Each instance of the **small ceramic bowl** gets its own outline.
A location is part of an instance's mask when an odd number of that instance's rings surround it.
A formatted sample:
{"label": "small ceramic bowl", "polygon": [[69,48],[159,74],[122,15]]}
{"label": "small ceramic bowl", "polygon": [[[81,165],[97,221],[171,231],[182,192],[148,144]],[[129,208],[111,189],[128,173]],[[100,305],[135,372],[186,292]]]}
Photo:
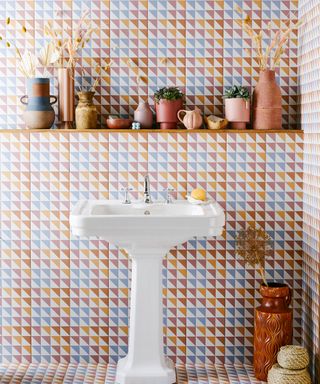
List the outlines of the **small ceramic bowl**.
{"label": "small ceramic bowl", "polygon": [[108,118],[106,121],[107,127],[110,129],[130,129],[131,127],[132,121],[131,119],[115,118]]}

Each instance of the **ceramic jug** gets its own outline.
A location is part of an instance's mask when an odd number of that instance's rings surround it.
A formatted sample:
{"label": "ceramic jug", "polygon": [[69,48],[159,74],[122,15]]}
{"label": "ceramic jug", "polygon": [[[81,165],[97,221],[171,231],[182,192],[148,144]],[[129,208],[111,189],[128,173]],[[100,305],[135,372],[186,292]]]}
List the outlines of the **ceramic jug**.
{"label": "ceramic jug", "polygon": [[[49,129],[52,125],[55,118],[55,114],[53,109],[51,105],[57,101],[57,97],[50,95],[50,78],[31,78],[27,80],[27,90],[28,94],[21,97],[20,100],[22,104],[27,105],[24,114],[24,119],[26,124],[29,129]],[[50,100],[51,98],[55,99],[51,102]]]}
{"label": "ceramic jug", "polygon": [[[178,119],[182,122],[187,129],[198,129],[202,126],[203,120],[200,109],[196,107],[193,111],[179,110],[177,114]],[[186,114],[185,115],[182,120],[180,116],[182,112]]]}

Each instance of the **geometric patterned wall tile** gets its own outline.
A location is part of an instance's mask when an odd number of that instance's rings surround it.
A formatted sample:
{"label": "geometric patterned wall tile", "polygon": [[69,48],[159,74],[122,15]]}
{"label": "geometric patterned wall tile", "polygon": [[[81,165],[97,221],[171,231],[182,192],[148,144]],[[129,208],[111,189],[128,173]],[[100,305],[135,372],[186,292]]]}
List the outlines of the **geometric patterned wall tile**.
{"label": "geometric patterned wall tile", "polygon": [[[8,27],[0,27],[1,36],[13,40],[20,49],[39,49],[44,43],[43,28],[47,20],[52,20],[54,29],[69,35],[84,11],[88,10],[94,31],[91,40],[83,50],[79,58],[75,77],[76,85],[92,86],[96,66],[106,66],[111,57],[115,63],[106,74],[104,70],[99,76],[95,97],[100,123],[104,125],[106,117],[110,114],[132,115],[138,104],[139,96],[151,98],[158,87],[177,85],[186,93],[186,105],[190,108],[197,106],[207,114],[223,115],[223,95],[225,87],[235,84],[242,84],[252,89],[258,80],[257,63],[251,40],[242,30],[237,21],[240,17],[236,10],[237,2],[203,0],[191,1],[124,0],[94,1],[66,0],[46,2],[36,0],[32,2],[11,2],[0,10],[1,21],[10,16],[12,21]],[[14,49],[0,44],[0,75],[3,81],[0,87],[0,108],[1,114],[0,129],[15,128],[23,124],[23,108],[18,98],[25,93],[25,80],[18,70]],[[298,126],[298,100],[297,31],[293,29],[289,44],[283,55],[278,72],[277,80],[281,86],[283,111],[283,126],[293,128]],[[289,19],[293,23],[297,18],[297,1],[274,1],[249,2],[241,5],[254,21],[252,27],[266,31],[269,21],[273,21],[274,28],[285,28]],[[50,69],[52,95],[57,93],[57,74],[55,69]],[[22,33],[22,25],[26,25],[27,33]],[[137,85],[137,75],[143,80]],[[130,69],[127,62],[130,57]],[[37,75],[43,75],[39,69]]]}
{"label": "geometric patterned wall tile", "polygon": [[320,100],[318,86],[320,78],[317,69],[319,58],[319,31],[317,27],[317,21],[320,15],[320,7],[319,2],[312,0],[301,0],[299,4],[300,17],[305,21],[299,32],[299,50],[301,94],[301,122],[305,133],[304,138],[303,181],[303,254],[303,314],[302,318],[303,334],[303,341],[311,354],[312,372],[315,383],[320,376],[320,363],[319,359],[320,343],[320,270],[319,250],[320,242],[319,234],[320,228],[320,198],[319,163],[320,135],[319,130]]}
{"label": "geometric patterned wall tile", "polygon": [[115,362],[127,353],[131,266],[130,261],[121,251],[101,240],[77,238],[69,234],[69,209],[79,199],[122,198],[121,187],[133,187],[132,198],[141,198],[144,176],[149,173],[153,199],[164,199],[163,189],[169,186],[175,189],[174,197],[182,198],[197,185],[207,190],[209,197],[218,201],[226,210],[226,231],[216,239],[193,239],[171,250],[164,261],[163,277],[164,305],[164,329],[166,353],[178,363],[251,363],[253,350],[253,311],[259,300],[259,276],[253,269],[246,268],[235,258],[235,231],[251,222],[266,228],[274,240],[275,257],[267,261],[267,277],[287,282],[293,289],[295,342],[300,342],[302,233],[302,135],[298,133],[287,134],[263,133],[173,133],[63,132],[42,132],[0,134],[1,247],[1,357],[2,361],[70,362]]}

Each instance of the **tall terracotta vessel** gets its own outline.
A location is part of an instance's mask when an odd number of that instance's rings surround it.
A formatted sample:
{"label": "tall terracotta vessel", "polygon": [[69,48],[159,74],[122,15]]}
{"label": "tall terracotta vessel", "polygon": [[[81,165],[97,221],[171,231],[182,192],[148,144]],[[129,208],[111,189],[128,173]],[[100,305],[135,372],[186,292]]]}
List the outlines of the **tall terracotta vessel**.
{"label": "tall terracotta vessel", "polygon": [[289,306],[291,299],[290,288],[284,284],[269,283],[269,286],[262,285],[260,291],[262,298],[262,302],[260,307],[256,308],[255,313],[254,348],[254,370],[256,378],[262,380],[266,381],[268,372],[277,360],[277,354],[282,346],[292,344],[293,322],[292,310]]}
{"label": "tall terracotta vessel", "polygon": [[58,100],[59,116],[59,120],[62,128],[73,128],[73,123],[75,119],[75,105],[74,82],[74,72],[73,68],[58,68],[58,91],[59,95]]}
{"label": "tall terracotta vessel", "polygon": [[282,129],[282,105],[280,88],[276,82],[275,75],[275,71],[267,69],[260,72],[259,81],[255,88],[253,95],[253,129],[263,129],[267,130],[272,129]]}

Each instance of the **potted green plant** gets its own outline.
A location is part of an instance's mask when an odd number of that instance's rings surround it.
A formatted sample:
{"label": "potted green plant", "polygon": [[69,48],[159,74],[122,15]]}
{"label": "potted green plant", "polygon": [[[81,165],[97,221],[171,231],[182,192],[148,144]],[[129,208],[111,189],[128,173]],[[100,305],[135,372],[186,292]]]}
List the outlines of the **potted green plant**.
{"label": "potted green plant", "polygon": [[236,240],[236,252],[238,256],[253,268],[257,267],[263,282],[260,287],[260,293],[262,297],[261,305],[255,309],[254,324],[254,370],[256,378],[260,380],[266,381],[268,372],[276,362],[277,354],[282,346],[292,344],[293,321],[292,314],[292,308],[289,307],[291,300],[291,292],[289,287],[285,283],[271,282],[267,282],[265,275],[265,258],[273,254],[271,238],[263,229],[259,229],[249,227],[238,232]]}
{"label": "potted green plant", "polygon": [[248,88],[242,86],[238,86],[234,85],[233,87],[227,88],[224,96],[225,100],[225,115],[226,119],[230,122],[231,128],[238,129],[246,129],[246,123],[250,122],[250,94]]}
{"label": "potted green plant", "polygon": [[157,90],[154,95],[155,106],[157,123],[160,123],[160,129],[173,129],[177,127],[178,119],[177,115],[178,111],[183,108],[183,104],[184,94],[179,88],[175,87],[164,87]]}

